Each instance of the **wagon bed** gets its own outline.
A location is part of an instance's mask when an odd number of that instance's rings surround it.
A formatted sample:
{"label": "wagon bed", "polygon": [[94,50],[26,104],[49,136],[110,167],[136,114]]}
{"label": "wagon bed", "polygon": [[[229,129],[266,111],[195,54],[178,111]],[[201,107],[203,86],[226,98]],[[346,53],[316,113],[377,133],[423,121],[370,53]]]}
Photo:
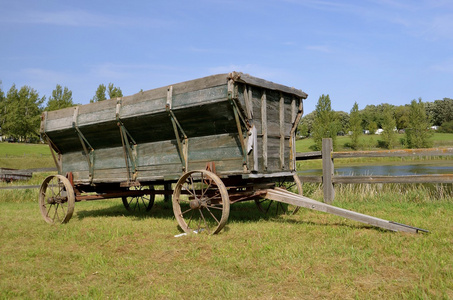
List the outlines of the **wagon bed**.
{"label": "wagon bed", "polygon": [[[268,212],[271,205],[287,213],[293,213],[301,206],[326,211],[327,204],[315,205],[302,196],[302,185],[296,173],[295,131],[303,112],[303,101],[308,95],[300,90],[271,82],[241,73],[233,72],[206,77],[138,93],[134,95],[43,113],[40,132],[50,146],[59,174],[45,179],[41,188],[39,201],[41,213],[47,222],[68,222],[74,210],[74,202],[121,197],[127,209],[151,209],[156,194],[163,194],[168,199],[172,194],[173,210],[180,226],[186,232],[203,229],[213,233],[219,232],[225,224],[228,217],[230,204],[253,199],[261,210]],[[393,230],[409,231],[405,227],[376,225],[374,220],[355,215],[353,219]],[[329,209],[331,213],[344,213],[339,210]],[[162,185],[164,189],[157,189],[155,185]]]}
{"label": "wagon bed", "polygon": [[53,149],[59,154],[58,167],[61,174],[72,172],[75,184],[110,183],[146,182],[158,180],[177,180],[183,171],[204,168],[207,163],[214,162],[218,175],[251,174],[270,174],[278,172],[291,172],[295,170],[295,156],[294,133],[302,112],[302,100],[308,96],[302,91],[239,73],[230,73],[211,76],[143,92],[130,96],[44,113],[41,125],[41,133],[51,141]]}

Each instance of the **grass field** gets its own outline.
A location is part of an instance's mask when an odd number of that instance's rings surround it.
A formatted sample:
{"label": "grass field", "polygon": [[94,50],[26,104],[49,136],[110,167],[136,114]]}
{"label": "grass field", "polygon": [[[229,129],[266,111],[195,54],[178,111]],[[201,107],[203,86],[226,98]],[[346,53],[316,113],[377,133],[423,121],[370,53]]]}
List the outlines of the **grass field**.
{"label": "grass field", "polygon": [[[451,185],[337,185],[334,205],[389,220],[427,229],[431,233],[413,234],[390,232],[328,214],[302,209],[294,216],[264,216],[251,201],[232,205],[228,223],[220,235],[210,236],[204,234],[174,237],[181,232],[173,215],[170,203],[158,200],[150,213],[131,213],[125,210],[120,199],[76,203],[74,215],[68,224],[52,226],[44,222],[39,212],[37,189],[13,190],[0,190],[0,299],[97,299],[120,298],[155,299],[383,299],[453,299],[453,194]],[[314,199],[322,201],[322,189],[317,184],[304,184],[304,194]],[[40,153],[39,147],[48,151],[48,147],[42,146],[23,148],[32,152],[24,156],[39,160],[40,156],[52,159],[50,154]],[[39,185],[48,173],[35,173],[30,181],[17,183],[23,185]],[[21,160],[17,162],[18,168],[27,168],[31,161]]]}
{"label": "grass field", "polygon": [[21,169],[46,168],[55,166],[53,159],[48,146],[41,144],[8,143],[4,142],[0,142],[0,167],[4,168]]}
{"label": "grass field", "polygon": [[[128,213],[119,199],[76,203],[75,212],[69,224],[52,226],[44,222],[40,215],[36,201],[37,190],[22,191],[22,200],[1,194],[0,206],[0,299],[20,298],[37,299],[96,299],[119,298],[158,299],[309,299],[317,298],[344,299],[453,299],[453,199],[450,191],[411,186],[387,185],[374,187],[346,186],[338,187],[335,205],[375,216],[431,230],[428,234],[393,233],[331,215],[303,209],[294,216],[265,216],[250,202],[233,205],[226,228],[217,236],[193,235],[174,238],[180,233],[169,202],[157,201],[150,214]],[[323,194],[317,185],[305,185],[306,194],[320,200]]]}
{"label": "grass field", "polygon": [[[361,150],[381,150],[383,149],[378,147],[381,136],[377,135],[360,135],[359,142]],[[433,142],[433,147],[453,147],[453,134],[449,133],[436,133],[430,138]],[[297,152],[308,152],[313,151],[312,146],[314,146],[314,142],[312,138],[308,138],[306,139],[298,140],[296,144],[296,148]],[[338,147],[337,151],[352,151],[348,146],[351,140],[349,136],[337,136],[337,143]],[[403,139],[406,135],[401,134],[397,135],[397,139]]]}

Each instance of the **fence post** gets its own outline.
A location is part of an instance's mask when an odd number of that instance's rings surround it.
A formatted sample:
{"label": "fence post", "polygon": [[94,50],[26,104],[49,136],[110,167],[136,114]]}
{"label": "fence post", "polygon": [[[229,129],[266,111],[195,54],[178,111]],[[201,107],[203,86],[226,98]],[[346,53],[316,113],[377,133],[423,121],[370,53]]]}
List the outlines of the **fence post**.
{"label": "fence post", "polygon": [[333,150],[333,146],[332,139],[328,138],[322,138],[322,160],[323,176],[322,180],[323,184],[323,188],[324,202],[329,204],[333,202],[335,194],[334,188],[332,180],[334,172],[334,168],[333,159],[331,154]]}

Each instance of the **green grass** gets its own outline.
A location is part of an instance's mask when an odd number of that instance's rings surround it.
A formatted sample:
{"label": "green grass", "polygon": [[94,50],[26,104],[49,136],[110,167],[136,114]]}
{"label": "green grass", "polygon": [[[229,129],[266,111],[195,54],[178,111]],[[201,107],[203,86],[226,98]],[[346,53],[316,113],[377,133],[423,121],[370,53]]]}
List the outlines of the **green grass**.
{"label": "green grass", "polygon": [[[359,139],[359,143],[361,146],[361,150],[381,150],[383,149],[378,147],[379,143],[378,141],[381,140],[381,136],[377,135],[361,135]],[[436,133],[430,138],[433,142],[433,147],[453,147],[453,133]],[[298,140],[296,143],[296,152],[308,152],[313,151],[314,142],[312,138],[308,138],[306,139]],[[348,146],[351,140],[349,136],[337,136],[337,143],[338,147],[337,151],[352,151]],[[405,138],[405,134],[398,134],[397,137],[399,140]],[[404,147],[401,144],[400,147]]]}
{"label": "green grass", "polygon": [[35,155],[50,155],[49,146],[42,144],[32,144],[18,143],[14,143],[0,142],[0,156],[12,156]]}
{"label": "green grass", "polygon": [[[335,216],[303,209],[296,216],[266,217],[257,210],[254,203],[247,202],[233,205],[229,220],[224,230],[217,236],[193,235],[174,238],[180,233],[170,205],[158,200],[149,214],[127,213],[119,199],[76,203],[74,215],[67,225],[52,226],[44,222],[38,210],[36,189],[21,200],[11,199],[0,194],[0,299],[59,299],[63,298],[78,299],[136,298],[141,299],[272,299],[311,299],[315,298],[352,299],[453,299],[453,222],[453,197],[450,190],[438,187],[390,185],[359,186],[338,186],[335,205],[375,216],[429,229],[429,234],[393,233]],[[304,185],[306,194],[319,200],[323,195],[318,185]]]}
{"label": "green grass", "polygon": [[4,142],[0,142],[0,168],[25,169],[42,168],[55,167],[55,164],[48,146],[41,144],[8,143]]}

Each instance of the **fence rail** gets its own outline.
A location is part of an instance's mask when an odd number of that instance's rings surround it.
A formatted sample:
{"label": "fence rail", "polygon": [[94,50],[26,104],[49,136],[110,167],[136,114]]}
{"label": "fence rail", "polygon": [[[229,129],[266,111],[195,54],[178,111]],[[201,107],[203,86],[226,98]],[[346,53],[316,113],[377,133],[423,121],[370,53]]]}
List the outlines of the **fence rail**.
{"label": "fence rail", "polygon": [[412,175],[398,176],[374,176],[370,175],[360,176],[344,176],[334,175],[334,159],[339,158],[376,157],[408,157],[431,156],[453,156],[453,148],[406,149],[369,151],[333,152],[332,147],[332,139],[323,139],[322,144],[322,151],[318,151],[301,153],[296,153],[296,160],[301,161],[301,160],[322,159],[323,176],[299,176],[303,182],[318,183],[323,183],[324,202],[329,203],[333,202],[335,193],[334,188],[334,184],[363,184],[386,183],[453,183],[453,174]]}

